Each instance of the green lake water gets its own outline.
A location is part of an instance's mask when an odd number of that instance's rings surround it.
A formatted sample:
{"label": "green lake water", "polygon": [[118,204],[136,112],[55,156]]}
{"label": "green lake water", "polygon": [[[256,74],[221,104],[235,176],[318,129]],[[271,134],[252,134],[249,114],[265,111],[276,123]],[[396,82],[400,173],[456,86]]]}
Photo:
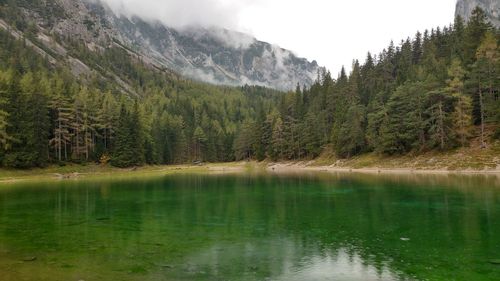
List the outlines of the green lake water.
{"label": "green lake water", "polygon": [[300,175],[174,175],[158,177],[69,181],[0,185],[0,280],[222,280],[500,280],[500,178],[496,176],[439,176],[425,175],[387,176],[317,173]]}

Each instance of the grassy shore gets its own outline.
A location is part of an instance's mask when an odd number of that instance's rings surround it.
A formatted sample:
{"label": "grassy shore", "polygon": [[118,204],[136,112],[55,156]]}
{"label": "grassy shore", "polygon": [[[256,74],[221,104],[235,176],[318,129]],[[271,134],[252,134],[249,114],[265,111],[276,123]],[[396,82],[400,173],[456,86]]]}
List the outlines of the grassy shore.
{"label": "grassy shore", "polygon": [[391,157],[383,156],[372,153],[363,155],[346,160],[336,158],[332,152],[327,149],[318,159],[289,162],[250,162],[212,163],[201,165],[149,166],[125,169],[116,168],[108,165],[104,166],[94,164],[80,165],[52,166],[41,169],[22,170],[0,169],[0,183],[5,183],[25,181],[56,180],[66,180],[86,178],[117,177],[133,176],[134,177],[172,174],[179,173],[211,173],[260,172],[265,171],[272,172],[309,171],[341,172],[380,173],[421,173],[444,174],[452,173],[469,174],[495,174],[500,175],[500,142],[496,142],[484,149],[476,147],[458,149],[446,152],[432,152],[415,155],[395,156]]}
{"label": "grassy shore", "polygon": [[251,171],[258,165],[254,163],[238,162],[232,163],[218,163],[202,165],[183,165],[161,166],[147,166],[123,169],[114,167],[107,165],[105,166],[93,164],[82,165],[50,166],[45,168],[41,168],[26,170],[4,169],[0,169],[0,183],[6,183],[36,181],[61,180],[90,179],[93,178],[109,178],[118,177],[122,178],[128,176],[135,177],[174,174],[179,173],[224,173],[241,172],[247,170]]}
{"label": "grassy shore", "polygon": [[384,156],[373,153],[364,154],[350,159],[337,159],[332,151],[327,149],[319,158],[312,162],[309,166],[327,166],[332,168],[347,169],[378,169],[389,170],[398,169],[422,171],[437,171],[481,173],[482,172],[500,172],[500,140],[488,145],[487,148],[482,149],[478,143],[473,143],[472,147],[458,148],[454,150],[443,152],[434,151],[422,153],[412,153],[401,156]]}

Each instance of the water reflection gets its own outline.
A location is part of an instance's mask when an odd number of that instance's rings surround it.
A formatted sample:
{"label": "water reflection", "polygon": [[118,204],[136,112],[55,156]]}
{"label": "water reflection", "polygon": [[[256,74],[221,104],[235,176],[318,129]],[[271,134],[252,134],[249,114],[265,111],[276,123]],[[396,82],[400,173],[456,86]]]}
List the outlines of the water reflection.
{"label": "water reflection", "polygon": [[258,244],[248,243],[240,245],[217,245],[198,252],[194,255],[187,258],[185,270],[194,280],[205,275],[216,276],[223,278],[231,270],[239,273],[241,278],[251,280],[301,281],[306,280],[316,281],[329,280],[364,280],[368,281],[385,280],[407,280],[401,273],[392,272],[387,263],[373,264],[363,259],[355,250],[347,248],[332,249],[323,253],[300,247],[295,241],[287,240],[277,240]]}
{"label": "water reflection", "polygon": [[288,271],[281,275],[276,280],[343,280],[364,280],[368,281],[383,280],[398,280],[399,277],[389,271],[388,267],[383,267],[382,270],[378,270],[374,267],[366,264],[359,255],[349,256],[345,250],[341,250],[334,256],[329,256],[324,257],[320,256],[311,257],[309,260],[305,261],[303,267]]}
{"label": "water reflection", "polygon": [[[497,176],[479,177],[406,175],[392,176],[329,174],[314,174],[301,175],[249,176],[171,176],[163,178],[65,182],[0,188],[0,274],[3,280],[54,280],[142,280],[431,280],[500,280],[500,272],[497,266],[487,261],[500,258],[500,193]],[[38,257],[35,262],[23,262],[24,257]]]}

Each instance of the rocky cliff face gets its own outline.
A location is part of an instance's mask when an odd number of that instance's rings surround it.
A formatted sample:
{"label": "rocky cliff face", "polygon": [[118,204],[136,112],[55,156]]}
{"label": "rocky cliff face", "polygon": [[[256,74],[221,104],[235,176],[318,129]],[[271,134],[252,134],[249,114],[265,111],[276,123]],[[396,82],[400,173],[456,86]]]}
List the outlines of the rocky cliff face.
{"label": "rocky cliff face", "polygon": [[456,7],[456,15],[459,15],[467,21],[475,8],[478,7],[482,8],[486,13],[490,21],[495,27],[500,28],[500,0],[458,0]]}
{"label": "rocky cliff face", "polygon": [[257,85],[286,90],[295,88],[298,82],[302,85],[310,85],[317,75],[318,67],[316,62],[310,62],[305,59],[296,57],[292,52],[270,44],[258,41],[249,35],[223,29],[213,28],[192,27],[181,30],[169,28],[159,23],[150,24],[138,18],[130,19],[122,17],[114,19],[114,26],[118,29],[123,41],[164,66],[175,70],[183,75],[211,83],[233,85],[240,85],[244,84]]}
{"label": "rocky cliff face", "polygon": [[235,85],[242,85],[246,84],[264,86],[282,90],[294,89],[297,84],[308,85],[313,83],[319,68],[318,64],[296,56],[292,52],[267,43],[258,41],[249,35],[218,28],[191,27],[180,30],[168,27],[158,22],[149,22],[137,17],[127,17],[113,13],[109,7],[97,0],[42,0],[42,5],[35,6],[31,1],[20,0],[19,4],[24,10],[27,18],[34,19],[41,32],[38,37],[44,37],[48,45],[52,44],[50,37],[55,35],[66,36],[83,40],[89,49],[97,51],[113,45],[123,47],[143,61],[161,69],[169,69],[190,78],[216,84]]}

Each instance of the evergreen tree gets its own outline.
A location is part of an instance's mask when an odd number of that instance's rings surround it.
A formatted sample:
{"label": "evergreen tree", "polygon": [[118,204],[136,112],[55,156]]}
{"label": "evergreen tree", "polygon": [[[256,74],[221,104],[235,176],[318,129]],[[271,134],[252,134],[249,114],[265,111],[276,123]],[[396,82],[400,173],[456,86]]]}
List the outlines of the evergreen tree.
{"label": "evergreen tree", "polygon": [[447,81],[447,86],[446,90],[449,95],[455,98],[455,105],[452,117],[455,131],[459,139],[461,146],[465,146],[468,138],[470,137],[470,131],[472,124],[472,100],[464,94],[464,84],[463,80],[465,76],[466,72],[462,67],[460,61],[454,58],[448,71],[449,78]]}
{"label": "evergreen tree", "polygon": [[380,141],[380,151],[389,155],[406,153],[419,147],[419,137],[422,126],[424,126],[423,121],[420,116],[421,105],[418,97],[425,89],[423,83],[419,82],[417,83],[407,83],[401,86],[395,91],[387,104],[387,112],[380,127],[380,131],[379,135]]}
{"label": "evergreen tree", "polygon": [[367,122],[366,137],[369,150],[373,150],[377,152],[383,152],[383,147],[381,141],[382,129],[382,125],[387,122],[386,119],[388,118],[386,106],[383,103],[376,99],[374,99],[369,106],[367,117]]}
{"label": "evergreen tree", "polygon": [[341,128],[340,133],[336,142],[336,146],[337,155],[348,158],[361,152],[362,152],[365,147],[365,129],[364,131],[365,123],[365,117],[364,107],[358,104],[354,104],[349,107],[347,114],[347,121],[343,123]]}
{"label": "evergreen tree", "polygon": [[465,27],[464,22],[461,16],[457,15],[454,22],[451,43],[451,47],[452,57],[461,60],[459,61],[464,61],[464,49]]}
{"label": "evergreen tree", "polygon": [[97,114],[97,118],[99,121],[100,126],[99,127],[103,141],[104,150],[106,151],[110,148],[110,144],[111,144],[114,136],[115,128],[116,121],[119,110],[118,105],[116,100],[112,94],[108,92],[104,96],[101,105]]}
{"label": "evergreen tree", "polygon": [[139,102],[135,101],[132,111],[129,116],[129,132],[131,140],[130,148],[132,151],[133,164],[137,166],[137,165],[141,165],[145,163],[145,137],[143,129],[143,125],[141,121],[141,114],[138,103]]}
{"label": "evergreen tree", "polygon": [[423,46],[422,45],[422,34],[419,32],[418,31],[413,42],[412,51],[412,63],[415,65],[419,64],[422,56],[423,51],[422,50]]}
{"label": "evergreen tree", "polygon": [[202,128],[198,126],[195,130],[193,134],[194,144],[194,157],[196,161],[203,161],[203,151],[207,141],[207,138]]}
{"label": "evergreen tree", "polygon": [[49,107],[52,112],[53,118],[53,130],[52,137],[49,141],[49,144],[54,148],[55,156],[58,161],[62,161],[64,152],[64,159],[68,161],[68,146],[71,142],[70,123],[72,115],[72,108],[69,100],[64,93],[63,84],[62,79],[57,79],[49,86],[52,92],[50,96]]}
{"label": "evergreen tree", "polygon": [[413,58],[412,45],[409,38],[404,42],[403,41],[396,68],[397,70],[397,78],[398,84],[401,84],[407,81],[411,78],[412,74]]}
{"label": "evergreen tree", "polygon": [[244,122],[240,131],[235,140],[234,146],[235,154],[237,160],[242,160],[244,159],[249,160],[253,157],[255,153],[254,149],[257,142],[255,134],[256,130],[256,125],[250,121]]}
{"label": "evergreen tree", "polygon": [[[128,87],[124,91],[123,84],[97,77],[75,77],[67,66],[60,64],[55,67],[23,41],[15,39],[10,33],[0,30],[0,154],[4,166],[26,168],[46,165],[50,158],[55,161],[94,161],[111,152],[111,163],[116,166],[127,167],[145,164],[182,164],[192,160],[215,161],[230,161],[244,158],[291,160],[317,157],[328,146],[340,157],[351,157],[367,151],[389,154],[399,154],[428,149],[449,149],[458,144],[468,146],[475,124],[480,133],[483,148],[494,129],[500,138],[500,104],[498,31],[488,24],[484,12],[476,8],[467,26],[458,16],[452,26],[419,33],[396,46],[392,43],[378,55],[368,54],[364,65],[355,60],[350,74],[343,67],[336,79],[326,69],[318,72],[318,79],[309,87],[297,85],[294,92],[284,93],[260,87],[246,86],[240,88],[216,86],[183,80],[175,75],[150,68],[129,55],[125,50],[112,47],[100,52],[92,52],[82,42],[65,38],[56,39],[76,57],[89,66],[98,65],[105,72],[116,74]],[[37,31],[16,6],[16,0],[12,4],[6,20],[27,36],[33,36]]]}
{"label": "evergreen tree", "polygon": [[464,61],[465,65],[471,65],[475,62],[476,58],[476,51],[481,43],[487,31],[492,29],[491,25],[488,21],[485,13],[480,7],[476,7],[473,11],[465,30],[464,47]]}
{"label": "evergreen tree", "polygon": [[[492,33],[487,32],[476,52],[476,61],[473,66],[471,83],[475,84],[476,90],[476,95],[478,102],[475,104],[480,114],[476,114],[476,120],[478,120],[481,127],[481,147],[486,147],[485,130],[485,124],[487,121],[487,116],[485,111],[487,107],[485,103],[485,94],[487,94],[487,99],[495,100],[494,95],[498,93],[499,85],[499,52],[496,39]],[[495,112],[490,115],[499,114]]]}
{"label": "evergreen tree", "polygon": [[134,166],[138,160],[135,157],[135,152],[133,151],[135,139],[132,139],[131,126],[132,123],[130,114],[127,111],[124,105],[122,105],[118,121],[116,132],[116,136],[114,140],[114,147],[111,162],[113,166],[124,168]]}
{"label": "evergreen tree", "polygon": [[273,127],[272,136],[272,148],[273,148],[271,156],[272,159],[275,160],[283,159],[285,142],[284,135],[283,121],[282,121],[281,117],[277,117],[277,118],[274,123]]}
{"label": "evergreen tree", "polygon": [[12,141],[5,155],[5,165],[9,167],[20,168],[40,167],[46,165],[48,156],[47,142],[48,136],[46,132],[46,127],[48,123],[47,103],[44,94],[39,91],[39,85],[34,74],[28,71],[19,81],[19,85],[11,85],[10,90],[8,103],[9,117],[7,134],[12,135]]}
{"label": "evergreen tree", "polygon": [[0,142],[2,150],[6,150],[9,148],[9,144],[12,140],[7,131],[9,124],[7,123],[9,118],[9,113],[7,112],[8,92],[10,80],[9,78],[10,74],[7,72],[2,72],[0,69]]}
{"label": "evergreen tree", "polygon": [[430,102],[427,113],[428,115],[427,124],[430,137],[431,145],[439,147],[442,151],[450,145],[449,140],[453,139],[453,135],[450,112],[451,98],[446,92],[440,90],[428,92],[428,101]]}

